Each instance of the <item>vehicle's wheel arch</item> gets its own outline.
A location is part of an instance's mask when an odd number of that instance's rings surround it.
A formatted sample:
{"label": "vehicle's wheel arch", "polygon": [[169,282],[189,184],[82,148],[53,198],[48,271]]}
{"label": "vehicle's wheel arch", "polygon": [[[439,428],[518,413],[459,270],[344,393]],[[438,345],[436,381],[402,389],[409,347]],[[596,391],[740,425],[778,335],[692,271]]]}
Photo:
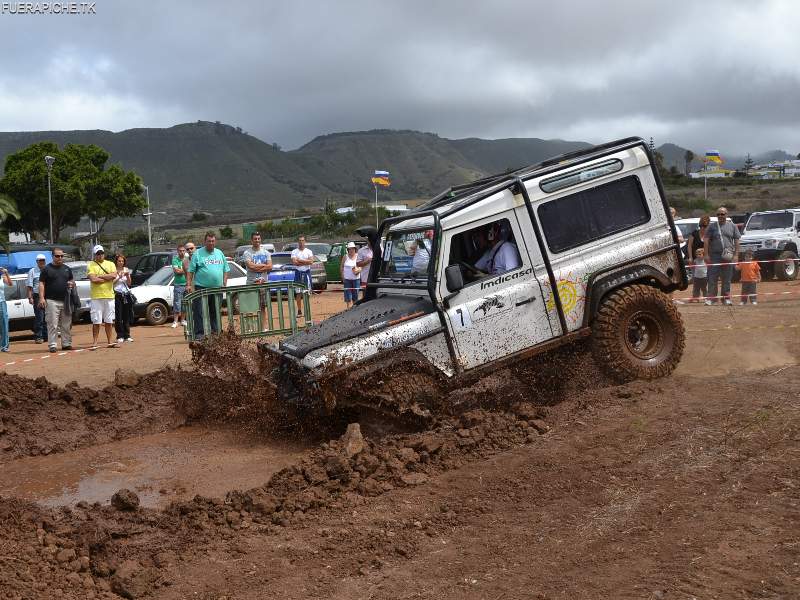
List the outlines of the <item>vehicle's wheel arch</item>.
{"label": "vehicle's wheel arch", "polygon": [[790,251],[796,253],[794,254],[798,254],[798,249],[796,243],[792,241],[792,242],[787,243],[783,250],[786,251]]}
{"label": "vehicle's wheel arch", "polygon": [[628,285],[639,284],[649,285],[667,293],[676,290],[678,286],[664,274],[653,267],[648,265],[634,265],[609,273],[601,274],[595,279],[590,279],[586,293],[586,310],[584,314],[584,326],[591,325],[602,303],[603,299],[615,290]]}

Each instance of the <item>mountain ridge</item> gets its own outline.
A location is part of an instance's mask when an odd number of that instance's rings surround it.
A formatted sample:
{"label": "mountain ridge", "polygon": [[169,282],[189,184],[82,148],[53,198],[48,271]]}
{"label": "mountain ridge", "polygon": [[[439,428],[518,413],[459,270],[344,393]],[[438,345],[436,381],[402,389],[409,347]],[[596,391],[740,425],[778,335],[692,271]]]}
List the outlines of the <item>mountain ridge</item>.
{"label": "mountain ridge", "polygon": [[[166,213],[162,217],[165,222],[185,221],[194,212],[209,212],[214,219],[255,220],[304,208],[319,207],[329,200],[342,203],[375,196],[369,177],[376,168],[391,171],[392,186],[378,189],[381,199],[393,202],[430,197],[445,188],[491,174],[536,163],[553,156],[592,146],[588,142],[534,138],[506,138],[491,140],[472,137],[451,140],[430,132],[382,129],[322,134],[290,152],[222,122],[199,121],[162,128],[136,128],[115,132],[100,129],[88,130],[21,132],[0,132],[0,174],[8,155],[39,141],[52,141],[62,146],[68,143],[95,144],[110,152],[109,162],[137,172],[149,187],[152,211]],[[675,166],[683,173],[685,148],[672,144],[662,144],[665,167]],[[783,151],[770,151],[769,157],[792,156]],[[724,166],[741,166],[730,156]]]}

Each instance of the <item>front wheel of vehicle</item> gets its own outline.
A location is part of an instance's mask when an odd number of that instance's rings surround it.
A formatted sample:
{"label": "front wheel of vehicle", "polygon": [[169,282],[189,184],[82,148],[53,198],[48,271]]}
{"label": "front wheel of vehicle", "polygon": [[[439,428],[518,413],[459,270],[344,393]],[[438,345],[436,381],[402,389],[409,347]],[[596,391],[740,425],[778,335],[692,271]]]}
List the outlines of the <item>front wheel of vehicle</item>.
{"label": "front wheel of vehicle", "polygon": [[636,284],[613,291],[603,301],[593,322],[593,353],[596,361],[611,377],[621,382],[637,379],[654,379],[669,375],[680,361],[684,348],[685,336],[683,324],[679,312],[669,296],[651,286]]}
{"label": "front wheel of vehicle", "polygon": [[779,280],[786,281],[795,280],[798,275],[798,256],[795,252],[789,251],[783,251],[778,255],[777,259],[784,262],[774,262],[774,270],[775,274]]}
{"label": "front wheel of vehicle", "polygon": [[148,324],[153,325],[163,325],[167,320],[169,312],[167,306],[161,302],[156,301],[148,304],[145,314],[145,318]]}

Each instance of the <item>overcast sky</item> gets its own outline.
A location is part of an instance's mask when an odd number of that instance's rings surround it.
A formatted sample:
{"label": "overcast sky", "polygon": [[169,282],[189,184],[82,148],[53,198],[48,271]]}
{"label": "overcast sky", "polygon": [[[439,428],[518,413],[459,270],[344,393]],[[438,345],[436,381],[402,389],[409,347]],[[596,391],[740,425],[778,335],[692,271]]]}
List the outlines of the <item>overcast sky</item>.
{"label": "overcast sky", "polygon": [[451,138],[541,137],[599,142],[630,135],[654,137],[657,144],[669,141],[700,151],[713,148],[739,153],[777,149],[800,152],[800,40],[797,1],[658,2],[646,0],[520,1],[400,0],[395,2],[330,0],[324,1],[96,1],[96,15],[0,15],[0,130],[105,129],[116,131],[136,127],[164,127],[200,119],[226,122],[291,150],[322,133],[380,128],[423,130]]}

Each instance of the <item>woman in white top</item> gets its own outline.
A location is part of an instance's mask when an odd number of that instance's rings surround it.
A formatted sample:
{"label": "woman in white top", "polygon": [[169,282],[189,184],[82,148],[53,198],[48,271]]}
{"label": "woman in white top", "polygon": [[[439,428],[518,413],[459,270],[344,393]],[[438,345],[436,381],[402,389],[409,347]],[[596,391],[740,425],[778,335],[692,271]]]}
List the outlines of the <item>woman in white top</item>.
{"label": "woman in white top", "polygon": [[360,288],[360,278],[361,268],[357,266],[357,249],[354,242],[347,243],[347,254],[343,259],[341,263],[341,274],[344,285],[344,297],[346,308],[352,307],[353,303],[357,301]]}
{"label": "woman in white top", "polygon": [[123,255],[118,255],[115,260],[116,267],[117,269],[113,287],[115,292],[115,326],[118,344],[125,342],[131,342],[134,340],[130,336],[130,326],[133,320],[133,310],[134,302],[132,294],[130,293],[131,283],[130,271],[126,266],[126,257]]}

